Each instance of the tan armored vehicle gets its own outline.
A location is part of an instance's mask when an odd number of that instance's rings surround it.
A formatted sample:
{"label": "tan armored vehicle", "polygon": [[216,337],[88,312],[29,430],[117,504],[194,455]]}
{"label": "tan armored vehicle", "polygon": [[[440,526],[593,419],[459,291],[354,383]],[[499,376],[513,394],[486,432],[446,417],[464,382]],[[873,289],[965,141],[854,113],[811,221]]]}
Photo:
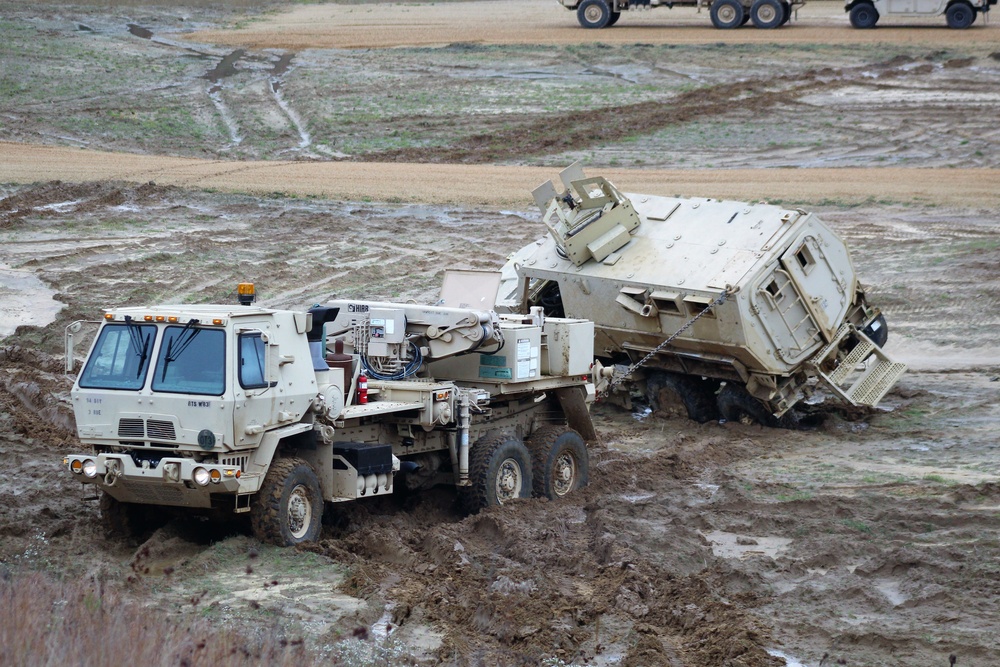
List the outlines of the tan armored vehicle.
{"label": "tan armored vehicle", "polygon": [[563,192],[547,182],[533,192],[550,235],[516,252],[504,268],[497,307],[515,312],[540,305],[549,316],[586,318],[595,322],[595,354],[603,364],[638,365],[631,375],[645,378],[652,399],[676,398],[694,420],[752,420],[773,425],[818,384],[851,406],[875,406],[906,369],[880,349],[887,339],[886,321],[878,309],[868,303],[844,242],[815,215],[767,204],[620,193],[605,177],[586,178],[577,164],[562,172]]}

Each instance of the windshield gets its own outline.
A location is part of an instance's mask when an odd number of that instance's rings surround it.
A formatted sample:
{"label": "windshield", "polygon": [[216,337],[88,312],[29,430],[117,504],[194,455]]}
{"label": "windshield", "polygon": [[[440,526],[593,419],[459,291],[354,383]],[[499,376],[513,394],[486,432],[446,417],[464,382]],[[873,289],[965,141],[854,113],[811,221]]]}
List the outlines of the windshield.
{"label": "windshield", "polygon": [[193,326],[198,322],[194,320],[183,326],[170,326],[165,329],[156,362],[152,384],[153,391],[205,395],[223,395],[225,388],[225,332],[218,329],[203,329]]}
{"label": "windshield", "polygon": [[144,385],[156,330],[155,325],[140,325],[130,321],[122,324],[108,324],[102,328],[96,343],[79,380],[79,387],[129,390],[138,390]]}

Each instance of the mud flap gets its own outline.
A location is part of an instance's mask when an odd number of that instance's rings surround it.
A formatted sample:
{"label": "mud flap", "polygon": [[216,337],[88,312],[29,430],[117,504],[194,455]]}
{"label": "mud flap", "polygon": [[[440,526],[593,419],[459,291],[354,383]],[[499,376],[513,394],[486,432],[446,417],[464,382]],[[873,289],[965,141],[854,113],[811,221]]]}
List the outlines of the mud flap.
{"label": "mud flap", "polygon": [[[816,367],[818,375],[840,398],[851,405],[874,407],[895,384],[907,367],[904,363],[895,361],[868,337],[852,324],[845,324],[840,328],[832,341],[816,355],[810,363]],[[823,372],[822,367],[824,361],[835,356],[843,340],[852,334],[857,340],[857,344],[847,355],[836,368],[829,372]]]}
{"label": "mud flap", "polygon": [[597,435],[586,403],[587,393],[583,386],[558,388],[555,393],[569,426],[580,434],[586,442],[592,442],[597,440]]}

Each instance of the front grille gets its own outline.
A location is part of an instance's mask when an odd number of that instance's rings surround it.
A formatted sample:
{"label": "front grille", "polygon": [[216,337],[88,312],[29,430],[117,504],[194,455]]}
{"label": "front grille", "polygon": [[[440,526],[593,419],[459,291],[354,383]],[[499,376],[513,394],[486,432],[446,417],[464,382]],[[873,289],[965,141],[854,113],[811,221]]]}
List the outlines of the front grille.
{"label": "front grille", "polygon": [[119,424],[118,433],[119,437],[132,438],[145,438],[145,433],[143,420],[139,419],[120,419]]}
{"label": "front grille", "polygon": [[176,439],[175,429],[173,423],[165,421],[155,420],[149,420],[147,423],[147,430],[149,439],[166,440],[172,440]]}

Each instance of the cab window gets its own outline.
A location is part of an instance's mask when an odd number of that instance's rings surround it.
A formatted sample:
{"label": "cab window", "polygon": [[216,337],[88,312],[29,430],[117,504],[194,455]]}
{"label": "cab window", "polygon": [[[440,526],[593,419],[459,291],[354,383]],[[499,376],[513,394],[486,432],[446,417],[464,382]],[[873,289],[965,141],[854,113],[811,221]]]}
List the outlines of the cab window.
{"label": "cab window", "polygon": [[207,329],[189,326],[170,326],[165,329],[157,358],[152,385],[153,391],[203,395],[222,395],[225,390],[225,332],[218,329]]}

